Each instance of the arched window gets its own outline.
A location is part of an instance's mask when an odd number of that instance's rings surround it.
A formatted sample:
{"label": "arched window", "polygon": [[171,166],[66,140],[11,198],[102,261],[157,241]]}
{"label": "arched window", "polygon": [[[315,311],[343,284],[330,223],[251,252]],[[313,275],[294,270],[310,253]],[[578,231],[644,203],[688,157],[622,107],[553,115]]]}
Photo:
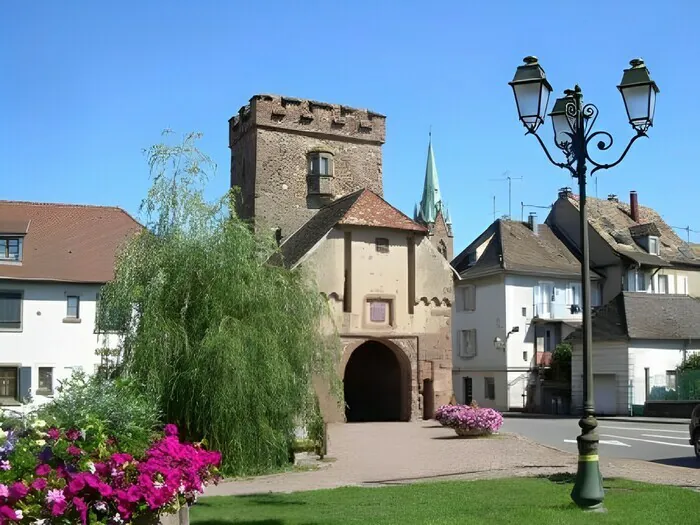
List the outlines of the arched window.
{"label": "arched window", "polygon": [[440,240],[438,244],[438,250],[441,255],[446,259],[447,259],[447,247],[444,241]]}

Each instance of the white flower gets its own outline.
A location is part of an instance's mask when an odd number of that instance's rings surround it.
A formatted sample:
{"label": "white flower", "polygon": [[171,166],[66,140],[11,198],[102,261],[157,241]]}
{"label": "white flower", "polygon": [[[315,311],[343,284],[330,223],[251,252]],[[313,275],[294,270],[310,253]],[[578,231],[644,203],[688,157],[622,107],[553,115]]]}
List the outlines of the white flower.
{"label": "white flower", "polygon": [[21,510],[15,510],[15,514],[18,520],[22,520],[23,518],[23,514]]}
{"label": "white flower", "polygon": [[154,488],[158,489],[162,489],[165,486],[164,483],[160,482],[161,481],[157,481],[155,482],[154,483]]}
{"label": "white flower", "polygon": [[47,523],[46,519],[40,519],[35,521],[31,523],[33,523],[33,525],[46,525]]}
{"label": "white flower", "polygon": [[42,420],[37,420],[33,422],[33,427],[38,429],[45,428],[47,425],[46,421]]}
{"label": "white flower", "polygon": [[97,501],[94,506],[97,511],[103,512],[107,510],[107,506],[105,502],[101,501]]}
{"label": "white flower", "polygon": [[87,468],[88,468],[90,472],[94,474],[96,471],[96,469],[94,463],[91,461],[87,463]]}
{"label": "white flower", "polygon": [[44,439],[39,439],[35,441],[37,445],[42,446],[44,446],[46,443]]}

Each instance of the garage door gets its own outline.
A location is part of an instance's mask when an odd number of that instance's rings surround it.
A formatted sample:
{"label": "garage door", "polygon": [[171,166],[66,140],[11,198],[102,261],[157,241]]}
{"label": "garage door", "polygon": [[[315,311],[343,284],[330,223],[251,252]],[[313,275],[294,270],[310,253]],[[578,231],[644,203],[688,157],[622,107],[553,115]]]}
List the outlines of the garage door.
{"label": "garage door", "polygon": [[594,374],[594,391],[595,413],[601,415],[615,415],[617,411],[617,387],[616,376],[613,374]]}

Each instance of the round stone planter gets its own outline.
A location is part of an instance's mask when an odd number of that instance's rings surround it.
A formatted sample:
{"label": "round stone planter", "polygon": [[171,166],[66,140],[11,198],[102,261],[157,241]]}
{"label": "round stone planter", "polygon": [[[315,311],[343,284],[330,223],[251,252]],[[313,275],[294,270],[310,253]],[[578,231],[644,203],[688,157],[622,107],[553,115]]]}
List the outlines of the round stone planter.
{"label": "round stone planter", "polygon": [[469,437],[482,436],[491,434],[491,430],[479,429],[470,429],[454,428],[456,434],[461,437]]}
{"label": "round stone planter", "polygon": [[180,509],[177,513],[159,516],[155,515],[151,516],[143,516],[134,521],[135,525],[189,525],[189,507],[185,506]]}

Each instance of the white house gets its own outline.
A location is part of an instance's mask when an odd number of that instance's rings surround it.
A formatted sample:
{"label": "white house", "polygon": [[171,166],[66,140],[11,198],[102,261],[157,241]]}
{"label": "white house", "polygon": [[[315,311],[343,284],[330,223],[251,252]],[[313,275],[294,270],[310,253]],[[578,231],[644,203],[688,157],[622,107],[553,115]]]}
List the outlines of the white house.
{"label": "white house", "polygon": [[[596,311],[593,318],[593,361],[595,410],[597,414],[612,415],[630,415],[634,405],[643,406],[652,387],[660,385],[675,390],[676,380],[676,370],[688,353],[700,350],[700,300],[685,295],[651,294],[644,292],[624,292]],[[578,329],[568,338],[573,342],[572,369],[572,406],[575,411],[582,411],[584,396],[584,386],[581,333]]]}
{"label": "white house", "polygon": [[[459,276],[455,283],[455,302],[453,306],[453,383],[457,401],[461,403],[476,401],[479,405],[504,410],[519,410],[537,403],[534,389],[537,366],[551,361],[551,353],[561,341],[581,324],[581,282],[579,261],[546,225],[537,225],[536,215],[531,214],[528,223],[506,220],[497,220],[453,260],[452,264]],[[592,284],[594,306],[599,303],[598,275]]]}
{"label": "white house", "polygon": [[92,374],[102,361],[95,351],[105,343],[95,332],[96,307],[101,285],[113,278],[115,255],[121,243],[140,229],[140,225],[120,208],[6,201],[0,201],[0,405],[17,405],[29,395],[36,403],[44,402],[53,396],[59,381],[78,368]]}

